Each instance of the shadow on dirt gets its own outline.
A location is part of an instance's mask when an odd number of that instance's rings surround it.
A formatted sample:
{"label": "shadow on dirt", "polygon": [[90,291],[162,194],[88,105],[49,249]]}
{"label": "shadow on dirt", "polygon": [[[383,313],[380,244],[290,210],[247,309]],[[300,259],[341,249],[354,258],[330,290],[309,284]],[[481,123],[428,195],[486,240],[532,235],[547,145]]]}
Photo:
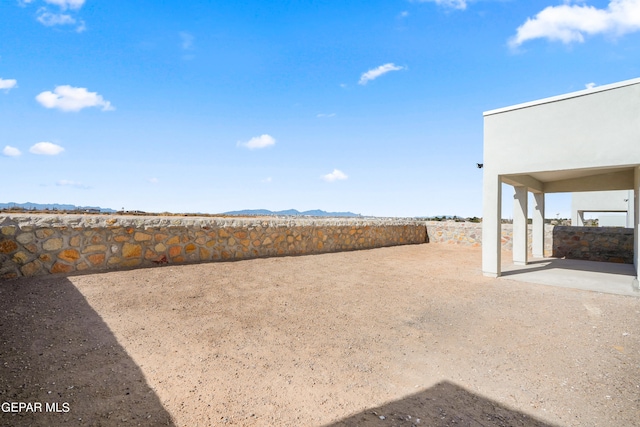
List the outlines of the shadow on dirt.
{"label": "shadow on dirt", "polygon": [[515,427],[556,427],[525,414],[506,407],[498,403],[482,397],[452,383],[443,381],[428,389],[400,400],[394,401],[375,408],[372,408],[324,427],[387,427],[391,425],[399,427],[426,426],[435,426],[439,427],[452,426]]}
{"label": "shadow on dirt", "polygon": [[[0,405],[0,425],[23,426],[83,425],[102,426],[121,425],[174,426],[172,419],[146,381],[143,372],[130,357],[98,314],[67,278],[35,278],[0,282]],[[20,408],[19,403],[32,405]]]}

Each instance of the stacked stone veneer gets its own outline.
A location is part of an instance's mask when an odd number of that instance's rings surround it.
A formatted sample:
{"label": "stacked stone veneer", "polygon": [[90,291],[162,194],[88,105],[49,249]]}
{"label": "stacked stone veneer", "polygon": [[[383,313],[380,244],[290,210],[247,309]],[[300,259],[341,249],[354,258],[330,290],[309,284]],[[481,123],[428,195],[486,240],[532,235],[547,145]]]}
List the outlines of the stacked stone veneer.
{"label": "stacked stone veneer", "polygon": [[[584,227],[556,226],[545,224],[545,242],[544,255],[563,258],[623,263],[633,264],[634,229],[615,227]],[[446,221],[428,221],[427,225],[428,241],[434,242],[476,247],[480,247],[482,242],[482,223],[477,223]],[[502,236],[501,241],[503,250],[511,251],[513,246],[513,224],[502,224]],[[529,251],[531,254],[532,232],[532,226],[528,225],[528,237]]]}
{"label": "stacked stone veneer", "polygon": [[[478,223],[447,221],[428,221],[427,224],[429,242],[456,244],[465,246],[480,247],[482,243],[482,224]],[[513,228],[512,224],[502,224],[502,230],[501,245],[503,250],[511,251],[513,247]],[[551,256],[554,225],[545,224],[545,256]],[[532,237],[532,225],[528,226],[528,240],[529,250],[531,253]]]}
{"label": "stacked stone veneer", "polygon": [[[28,276],[128,268],[262,257],[311,254],[430,242],[480,247],[482,242],[482,223],[445,221],[423,221],[392,219],[342,219],[276,218],[260,219],[169,217],[136,217],[80,215],[0,215],[0,280]],[[633,263],[633,230],[620,228],[566,227],[545,225],[545,256],[628,263]],[[512,224],[502,224],[502,249],[512,250]],[[529,227],[529,242],[531,245],[531,227]]]}
{"label": "stacked stone veneer", "polygon": [[602,261],[633,264],[634,238],[634,230],[630,228],[610,227],[588,227],[556,226],[553,231],[553,256],[563,258],[578,259],[596,261]]}
{"label": "stacked stone veneer", "polygon": [[398,220],[339,219],[277,218],[259,219],[172,217],[142,217],[75,215],[1,215],[0,220],[0,279],[51,274],[129,268],[173,264],[243,259],[260,257],[311,254],[426,242],[426,227],[424,221]]}

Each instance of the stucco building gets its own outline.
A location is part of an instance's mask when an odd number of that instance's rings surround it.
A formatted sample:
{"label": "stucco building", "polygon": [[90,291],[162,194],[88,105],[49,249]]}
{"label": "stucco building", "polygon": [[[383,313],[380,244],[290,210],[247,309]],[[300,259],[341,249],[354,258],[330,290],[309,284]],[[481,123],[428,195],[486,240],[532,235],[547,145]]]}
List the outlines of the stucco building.
{"label": "stucco building", "polygon": [[572,214],[572,225],[577,226],[585,226],[585,213],[598,214],[599,226],[611,226],[633,228],[634,212],[634,197],[633,190],[620,190],[616,191],[577,192],[572,194],[572,204],[571,208]]}
{"label": "stucco building", "polygon": [[635,230],[634,261],[636,272],[636,287],[639,265],[638,250],[640,170],[640,78],[484,112],[483,244],[482,270],[485,275],[497,277],[501,274],[501,189],[503,182],[515,188],[513,216],[513,263],[526,264],[528,260],[527,241],[528,193],[533,193],[534,204],[532,218],[533,228],[532,243],[533,257],[542,257],[544,245],[544,208],[545,194],[563,192],[630,190],[634,191],[634,211],[633,226]]}

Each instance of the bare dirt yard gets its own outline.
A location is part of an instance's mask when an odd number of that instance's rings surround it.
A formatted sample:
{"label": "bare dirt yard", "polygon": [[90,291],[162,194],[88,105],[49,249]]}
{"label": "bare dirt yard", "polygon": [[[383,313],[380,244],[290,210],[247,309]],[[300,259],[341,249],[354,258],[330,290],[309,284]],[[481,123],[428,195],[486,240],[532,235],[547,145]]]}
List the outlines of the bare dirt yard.
{"label": "bare dirt yard", "polygon": [[640,426],[640,298],[560,288],[483,277],[480,271],[480,250],[441,244],[427,244],[340,253],[158,268],[77,276],[22,279],[0,283],[0,426],[94,426],[215,426]]}

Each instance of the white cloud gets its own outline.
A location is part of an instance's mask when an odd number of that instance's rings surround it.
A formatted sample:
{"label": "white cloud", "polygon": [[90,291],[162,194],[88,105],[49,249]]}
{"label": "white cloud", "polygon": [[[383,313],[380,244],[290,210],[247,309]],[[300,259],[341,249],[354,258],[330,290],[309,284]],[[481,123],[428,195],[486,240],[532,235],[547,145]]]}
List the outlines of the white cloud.
{"label": "white cloud", "polygon": [[586,89],[592,89],[597,86],[594,82],[590,82],[585,85]]}
{"label": "white cloud", "polygon": [[67,186],[84,189],[89,189],[90,187],[80,182],[69,180],[67,180],[63,179],[56,182],[57,187],[58,186]]}
{"label": "white cloud", "polygon": [[371,81],[387,73],[393,71],[397,71],[405,68],[401,66],[397,66],[392,63],[387,63],[376,68],[363,73],[358,83],[358,84],[362,85],[366,85],[368,81]]}
{"label": "white cloud", "polygon": [[148,181],[153,184],[156,184],[160,181],[157,178],[153,177],[151,178],[149,178]]}
{"label": "white cloud", "polygon": [[[49,5],[57,6],[57,10],[51,11],[49,6],[39,7],[36,12],[36,17],[37,21],[46,26],[53,27],[51,26],[77,25],[75,31],[79,33],[86,31],[86,24],[82,19],[78,19],[76,13],[84,4],[85,0],[43,0]],[[35,2],[32,0],[18,0],[19,5],[23,7]]]}
{"label": "white cloud", "polygon": [[0,78],[0,90],[6,90],[7,92],[11,89],[17,87],[17,80],[13,79],[4,79]]}
{"label": "white cloud", "polygon": [[398,16],[398,18],[405,18],[409,16],[409,12],[407,11],[402,11]]}
{"label": "white cloud", "polygon": [[103,97],[95,92],[90,92],[85,88],[79,88],[66,85],[55,87],[54,92],[48,91],[43,92],[36,96],[36,100],[42,105],[47,108],[57,108],[63,111],[79,111],[84,108],[93,107],[102,107],[102,111],[110,111],[115,109],[110,102],[103,99]]}
{"label": "white cloud", "polygon": [[34,154],[43,155],[55,155],[59,154],[64,151],[64,148],[56,144],[49,142],[39,142],[32,146],[29,151]]}
{"label": "white cloud", "polygon": [[336,115],[336,113],[321,113],[316,115],[317,118],[328,118],[335,117]]}
{"label": "white cloud", "polygon": [[249,141],[243,142],[240,141],[236,144],[239,146],[243,146],[249,149],[258,149],[263,148],[274,145],[276,141],[273,137],[267,134],[263,134],[263,135],[251,138]]}
{"label": "white cloud", "polygon": [[465,10],[467,6],[468,0],[416,0],[421,3],[431,2],[443,7],[456,9],[461,10]]}
{"label": "white cloud", "polygon": [[[63,10],[70,9],[80,9],[83,5],[85,1],[86,0],[44,0],[45,2],[46,3],[58,6],[59,8]],[[31,3],[31,0],[27,1]]]}
{"label": "white cloud", "polygon": [[272,181],[272,177],[268,177],[262,180],[260,181],[263,183],[271,183]]}
{"label": "white cloud", "polygon": [[349,177],[346,174],[341,171],[337,169],[334,169],[331,173],[324,175],[321,177],[324,181],[329,182],[333,182],[339,180],[345,180]]}
{"label": "white cloud", "polygon": [[73,25],[77,22],[74,18],[67,14],[58,14],[45,11],[41,11],[37,19],[41,23],[46,26],[65,25]]}
{"label": "white cloud", "polygon": [[21,154],[20,150],[14,147],[6,145],[2,152],[3,154],[4,155],[10,157],[16,157],[21,155]]}
{"label": "white cloud", "polygon": [[179,35],[181,39],[181,48],[184,50],[193,50],[193,48],[194,36],[186,32],[180,32]]}
{"label": "white cloud", "polygon": [[592,6],[571,4],[567,3],[556,6],[550,6],[544,9],[533,18],[528,18],[524,24],[517,28],[517,33],[509,41],[510,47],[515,48],[527,41],[539,38],[545,38],[551,41],[560,41],[566,44],[573,42],[584,42],[585,35],[606,34],[617,36],[640,30],[640,0],[611,0],[606,9],[598,9]]}

